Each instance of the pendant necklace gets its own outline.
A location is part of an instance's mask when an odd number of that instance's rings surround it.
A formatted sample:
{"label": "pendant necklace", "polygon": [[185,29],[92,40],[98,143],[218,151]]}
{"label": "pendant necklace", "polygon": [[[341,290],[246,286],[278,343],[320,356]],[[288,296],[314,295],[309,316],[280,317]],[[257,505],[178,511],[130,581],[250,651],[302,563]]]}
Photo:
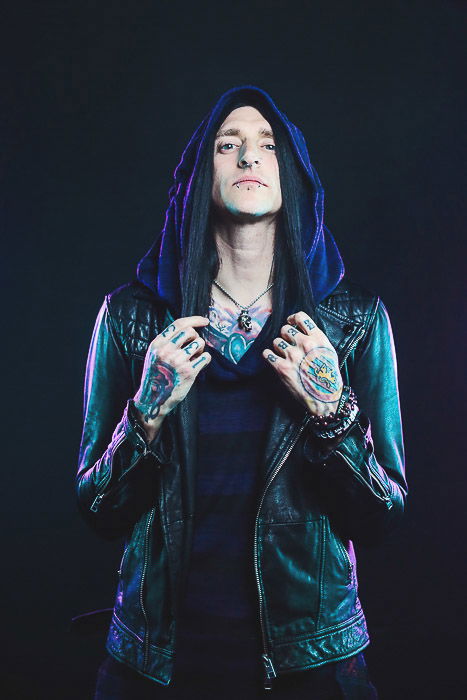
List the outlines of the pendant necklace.
{"label": "pendant necklace", "polygon": [[252,320],[250,315],[248,311],[253,305],[257,301],[265,294],[271,289],[274,283],[271,284],[249,304],[245,306],[236,301],[216,280],[212,280],[214,284],[241,309],[238,319],[238,324],[240,328],[246,331],[252,331]]}

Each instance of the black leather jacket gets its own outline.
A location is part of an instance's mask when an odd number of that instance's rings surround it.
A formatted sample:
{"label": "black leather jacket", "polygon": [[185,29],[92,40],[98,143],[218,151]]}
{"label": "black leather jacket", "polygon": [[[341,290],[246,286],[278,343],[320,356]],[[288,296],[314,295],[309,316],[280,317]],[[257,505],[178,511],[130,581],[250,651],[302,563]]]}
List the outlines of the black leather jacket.
{"label": "black leather jacket", "polygon": [[[344,280],[319,306],[322,327],[338,353],[344,382],[354,387],[361,413],[342,441],[329,452],[312,434],[307,413],[287,391],[275,405],[264,457],[263,487],[259,498],[252,556],[258,591],[258,612],[263,639],[265,676],[310,668],[356,654],[370,642],[358,594],[353,542],[377,541],[402,515],[406,493],[395,353],[388,316],[381,300]],[[99,313],[91,344],[86,375],[84,422],[77,481],[80,508],[91,525],[105,537],[126,536],[115,606],[106,648],[113,656],[145,675],[166,685],[170,682],[176,650],[177,611],[187,571],[192,530],[197,429],[196,381],[185,400],[166,418],[155,441],[148,445],[131,400],[139,385],[147,345],[172,319],[146,287],[135,281],[108,295]]]}

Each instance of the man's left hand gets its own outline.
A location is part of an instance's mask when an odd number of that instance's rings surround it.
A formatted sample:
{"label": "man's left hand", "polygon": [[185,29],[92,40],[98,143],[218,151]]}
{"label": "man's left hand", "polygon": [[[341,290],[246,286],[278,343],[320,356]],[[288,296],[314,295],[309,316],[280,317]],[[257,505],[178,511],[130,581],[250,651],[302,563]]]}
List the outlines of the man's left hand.
{"label": "man's left hand", "polygon": [[300,311],[288,316],[287,323],[280,330],[281,337],[274,338],[272,351],[267,348],[263,350],[263,356],[270,364],[293,395],[314,415],[326,415],[336,410],[342,391],[343,383],[338,364],[337,353],[326,336],[305,312]]}

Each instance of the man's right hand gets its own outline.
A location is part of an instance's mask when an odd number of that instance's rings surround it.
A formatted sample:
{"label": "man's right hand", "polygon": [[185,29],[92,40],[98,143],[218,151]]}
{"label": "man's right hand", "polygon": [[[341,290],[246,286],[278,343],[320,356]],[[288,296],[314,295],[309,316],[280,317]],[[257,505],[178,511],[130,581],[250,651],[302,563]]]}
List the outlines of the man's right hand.
{"label": "man's right hand", "polygon": [[165,416],[171,411],[184,399],[202,368],[208,365],[212,357],[208,352],[204,352],[205,341],[194,328],[209,325],[209,319],[200,316],[178,318],[153,339],[147,349],[140,386],[134,398],[134,405],[140,413],[143,425],[150,440],[155,437]]}

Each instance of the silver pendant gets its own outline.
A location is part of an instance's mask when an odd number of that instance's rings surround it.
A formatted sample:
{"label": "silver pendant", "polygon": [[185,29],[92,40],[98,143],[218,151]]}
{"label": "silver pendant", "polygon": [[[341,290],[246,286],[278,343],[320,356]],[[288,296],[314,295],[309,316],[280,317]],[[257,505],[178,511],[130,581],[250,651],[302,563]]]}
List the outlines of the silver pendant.
{"label": "silver pendant", "polygon": [[251,317],[246,309],[243,309],[240,314],[238,318],[238,326],[246,331],[251,331],[252,329],[252,324]]}

